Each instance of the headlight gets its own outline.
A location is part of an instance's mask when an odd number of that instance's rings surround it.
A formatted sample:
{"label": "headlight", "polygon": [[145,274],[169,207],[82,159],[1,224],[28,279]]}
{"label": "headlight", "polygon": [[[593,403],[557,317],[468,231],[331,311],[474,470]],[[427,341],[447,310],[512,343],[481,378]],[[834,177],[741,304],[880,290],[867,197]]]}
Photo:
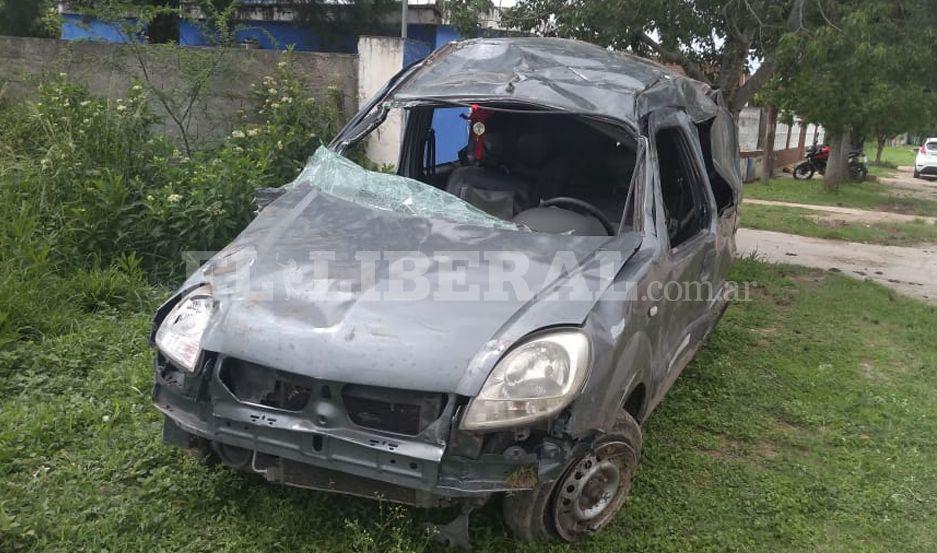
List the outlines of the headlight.
{"label": "headlight", "polygon": [[188,294],[175,305],[162,322],[157,332],[155,339],[156,346],[167,357],[177,365],[189,371],[194,371],[201,348],[201,340],[214,308],[210,286],[204,285],[197,288]]}
{"label": "headlight", "polygon": [[578,330],[564,329],[536,335],[510,351],[496,365],[479,393],[470,403],[460,425],[466,430],[484,430],[519,426],[556,414],[569,404],[580,391],[587,375],[590,361],[590,344],[585,334]]}

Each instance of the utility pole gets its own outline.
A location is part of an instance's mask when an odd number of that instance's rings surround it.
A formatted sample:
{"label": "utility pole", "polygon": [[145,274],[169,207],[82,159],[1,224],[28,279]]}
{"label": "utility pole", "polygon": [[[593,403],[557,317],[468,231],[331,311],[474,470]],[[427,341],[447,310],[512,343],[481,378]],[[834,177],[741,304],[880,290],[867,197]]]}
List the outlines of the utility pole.
{"label": "utility pole", "polygon": [[401,18],[402,16],[401,25],[401,38],[406,39],[407,37],[408,6],[409,0],[401,0]]}

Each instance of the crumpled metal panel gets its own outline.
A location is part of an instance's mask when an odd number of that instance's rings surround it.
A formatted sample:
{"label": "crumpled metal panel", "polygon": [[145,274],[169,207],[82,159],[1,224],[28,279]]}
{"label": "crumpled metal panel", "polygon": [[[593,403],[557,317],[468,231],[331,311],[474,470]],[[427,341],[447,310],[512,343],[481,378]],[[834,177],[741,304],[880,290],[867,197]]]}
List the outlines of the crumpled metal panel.
{"label": "crumpled metal panel", "polygon": [[637,57],[613,51],[588,43],[564,39],[536,38],[485,38],[452,43],[436,51],[392,92],[390,99],[404,103],[437,99],[463,102],[475,100],[520,101],[577,113],[608,117],[637,126],[641,117],[659,107],[686,107],[696,121],[716,115],[717,104],[706,95],[707,86],[669,71],[665,67]]}
{"label": "crumpled metal panel", "polygon": [[683,109],[696,124],[716,116],[720,109],[717,103],[711,96],[713,90],[706,84],[689,78],[668,74],[641,93],[638,97],[636,110],[639,116],[644,116],[653,111],[666,108]]}
{"label": "crumpled metal panel", "polygon": [[517,225],[489,214],[471,205],[454,195],[419,181],[398,175],[367,170],[327,148],[320,146],[297,178],[285,188],[306,187],[316,187],[335,197],[367,207],[418,217],[435,217],[458,223],[470,224],[505,230],[519,230]]}
{"label": "crumpled metal panel", "polygon": [[[506,348],[528,333],[551,324],[581,324],[596,302],[591,297],[567,299],[569,280],[582,282],[589,290],[601,292],[609,286],[620,268],[640,245],[641,235],[631,232],[615,236],[573,236],[509,230],[482,225],[451,222],[440,217],[407,216],[345,200],[323,191],[339,187],[318,179],[316,186],[298,184],[264,209],[239,237],[188,278],[181,291],[201,282],[211,283],[218,308],[203,337],[203,348],[295,374],[341,382],[474,395]],[[394,254],[425,259],[421,273],[429,288],[411,298],[387,299],[398,279],[394,269]],[[614,265],[604,267],[594,256],[597,250],[616,253]],[[557,262],[574,258],[583,264],[570,273],[558,269]],[[517,270],[527,268],[512,274],[512,283],[492,284],[492,276]],[[320,261],[313,261],[311,255],[331,255],[327,273]],[[370,256],[371,270],[362,270],[361,253]],[[446,288],[467,292],[467,298],[455,297]],[[502,293],[473,295],[471,289]],[[530,293],[514,293],[515,284]],[[466,263],[457,261],[466,256],[474,260]]]}
{"label": "crumpled metal panel", "polygon": [[711,127],[711,137],[712,157],[714,168],[732,187],[735,193],[735,200],[737,205],[741,200],[742,188],[742,180],[739,165],[739,152],[736,123],[731,114],[721,107]]}

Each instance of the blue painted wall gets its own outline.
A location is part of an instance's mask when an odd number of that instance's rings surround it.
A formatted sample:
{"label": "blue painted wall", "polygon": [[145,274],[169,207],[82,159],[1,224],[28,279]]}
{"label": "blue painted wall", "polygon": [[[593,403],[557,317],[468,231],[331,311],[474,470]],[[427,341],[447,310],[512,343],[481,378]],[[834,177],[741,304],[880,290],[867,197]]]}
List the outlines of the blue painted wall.
{"label": "blue painted wall", "polygon": [[[73,14],[62,14],[61,39],[70,41],[79,40],[114,43],[126,43],[131,40],[123,30],[121,23],[106,22],[94,18]],[[127,22],[134,24],[136,20],[128,17]]]}
{"label": "blue painted wall", "polygon": [[403,66],[406,67],[423,59],[429,55],[434,49],[433,45],[429,42],[411,39],[408,38],[404,44],[403,61]]}
{"label": "blue painted wall", "polygon": [[[310,28],[286,22],[268,21],[252,21],[239,23],[240,28],[235,31],[235,41],[240,42],[254,42],[264,49],[284,49],[291,47],[298,51],[336,52],[355,53],[357,49],[357,37],[352,36],[340,37],[330,41],[323,40],[321,36]],[[180,44],[194,46],[206,46],[212,43],[209,32],[203,27],[190,21],[181,20],[179,26]]]}

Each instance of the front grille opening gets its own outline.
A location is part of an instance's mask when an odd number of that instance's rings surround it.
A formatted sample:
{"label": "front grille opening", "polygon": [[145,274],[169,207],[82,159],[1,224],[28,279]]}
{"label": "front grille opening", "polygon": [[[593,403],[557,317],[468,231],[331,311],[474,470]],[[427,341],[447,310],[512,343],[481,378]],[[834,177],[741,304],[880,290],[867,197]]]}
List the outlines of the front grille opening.
{"label": "front grille opening", "polygon": [[244,361],[228,359],[223,365],[220,377],[225,386],[241,401],[294,412],[303,410],[309,401],[312,391],[311,383],[307,379]]}
{"label": "front grille opening", "polygon": [[418,435],[439,418],[446,402],[446,396],[442,394],[357,385],[347,385],[342,388],[341,394],[347,414],[353,423],[361,427],[408,435]]}

